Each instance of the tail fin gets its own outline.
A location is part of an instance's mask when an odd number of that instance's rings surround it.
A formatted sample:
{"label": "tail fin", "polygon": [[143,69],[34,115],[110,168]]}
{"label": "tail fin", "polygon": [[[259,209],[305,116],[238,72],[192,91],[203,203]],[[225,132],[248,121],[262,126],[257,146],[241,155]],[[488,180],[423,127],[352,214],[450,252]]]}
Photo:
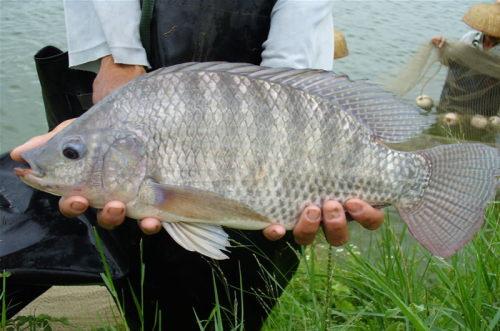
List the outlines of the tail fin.
{"label": "tail fin", "polygon": [[500,162],[499,151],[494,148],[478,144],[459,144],[455,145],[445,145],[417,152],[429,161],[431,172],[428,185],[418,206],[406,209],[395,205],[403,219],[408,225],[410,232],[418,241],[435,255],[447,257],[453,254],[467,243],[480,228],[484,219],[484,210],[488,202],[494,198],[497,181],[494,177],[499,174]]}

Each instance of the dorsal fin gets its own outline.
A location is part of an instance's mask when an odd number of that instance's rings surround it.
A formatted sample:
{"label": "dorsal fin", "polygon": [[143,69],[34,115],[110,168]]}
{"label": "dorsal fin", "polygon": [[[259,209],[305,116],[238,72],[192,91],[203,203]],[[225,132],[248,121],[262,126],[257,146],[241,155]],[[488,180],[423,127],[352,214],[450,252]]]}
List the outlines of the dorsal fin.
{"label": "dorsal fin", "polygon": [[322,70],[308,69],[269,68],[243,63],[210,62],[201,63],[186,63],[162,69],[160,74],[182,71],[200,72],[204,71],[215,72],[223,72],[241,75],[256,79],[263,80],[296,88],[326,100],[340,109],[353,115],[363,124],[372,131],[377,138],[389,143],[401,142],[417,135],[430,126],[436,121],[434,116],[426,114],[417,107],[409,105],[391,93],[374,84],[364,80],[352,81],[345,75],[338,75],[332,72]]}

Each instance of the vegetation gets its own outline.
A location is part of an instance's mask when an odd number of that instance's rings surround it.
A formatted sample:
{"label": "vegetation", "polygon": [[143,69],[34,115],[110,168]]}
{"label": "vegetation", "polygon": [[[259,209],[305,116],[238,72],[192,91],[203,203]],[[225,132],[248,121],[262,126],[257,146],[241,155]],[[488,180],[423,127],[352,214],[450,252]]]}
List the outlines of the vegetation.
{"label": "vegetation", "polygon": [[[488,210],[484,227],[470,244],[450,259],[446,260],[432,256],[408,236],[406,227],[388,217],[383,227],[368,236],[353,239],[350,244],[342,248],[332,248],[320,239],[302,252],[299,270],[272,311],[263,330],[482,330],[498,330],[500,318],[499,298],[500,266],[499,262],[500,228],[500,202],[496,202]],[[222,329],[220,321],[222,308],[217,304],[209,321],[198,321],[200,329],[209,328]],[[109,269],[105,266],[104,280],[114,297],[118,301],[109,273]],[[19,319],[8,321],[2,316],[1,326],[15,330]],[[99,328],[105,330],[124,330],[127,326],[118,325]],[[235,315],[235,329],[243,330],[240,322],[243,317]],[[51,323],[66,321],[43,316],[42,320]],[[138,293],[135,306],[140,312],[142,296]],[[3,276],[4,284],[1,299],[5,306],[5,281],[8,276]],[[25,318],[23,323],[29,323],[29,319]],[[123,315],[123,308],[118,311]]]}
{"label": "vegetation", "polygon": [[486,224],[473,241],[449,260],[433,257],[410,238],[405,227],[398,231],[388,218],[382,229],[368,242],[362,244],[365,251],[361,254],[358,248],[352,244],[340,249],[331,248],[321,243],[307,249],[299,271],[290,284],[266,323],[265,330],[331,330],[335,329],[360,330],[498,330],[500,315],[499,301],[500,297],[499,285],[500,277],[499,253],[500,237],[500,203],[496,202],[487,212]]}

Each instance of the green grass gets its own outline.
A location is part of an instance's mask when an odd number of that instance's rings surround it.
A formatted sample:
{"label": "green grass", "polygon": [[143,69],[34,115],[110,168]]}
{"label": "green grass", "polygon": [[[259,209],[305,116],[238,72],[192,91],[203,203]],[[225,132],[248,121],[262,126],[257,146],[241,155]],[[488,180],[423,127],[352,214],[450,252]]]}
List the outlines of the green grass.
{"label": "green grass", "polygon": [[264,330],[331,330],[335,329],[350,330],[494,330],[499,328],[500,312],[499,304],[500,296],[499,286],[500,276],[499,252],[500,238],[499,224],[500,203],[496,202],[487,212],[486,224],[473,241],[449,260],[433,257],[410,238],[405,227],[398,230],[390,220],[373,236],[372,241],[363,243],[363,253],[354,245],[350,244],[342,249],[330,248],[320,241],[314,246],[306,249],[300,268],[268,319]]}
{"label": "green grass", "polygon": [[66,318],[57,318],[42,314],[35,316],[18,316],[7,321],[6,309],[8,300],[7,285],[7,281],[11,274],[4,270],[0,273],[2,288],[0,295],[1,308],[2,306],[0,321],[0,330],[11,331],[16,330],[36,330],[51,331],[53,325],[59,325],[68,327],[72,326]]}
{"label": "green grass", "polygon": [[[352,233],[363,235],[353,239],[351,243],[341,248],[329,247],[321,237],[314,245],[303,250],[299,269],[274,308],[264,326],[264,330],[479,330],[498,330],[500,318],[499,298],[500,266],[499,262],[500,228],[500,201],[488,208],[485,224],[474,240],[452,258],[446,260],[432,256],[408,235],[406,227],[388,217],[382,228],[367,235],[366,231],[351,227]],[[119,298],[110,276],[109,270],[105,263],[103,279],[119,307],[120,317],[116,326],[102,326],[102,330],[126,330]],[[221,317],[229,312],[217,304],[207,322],[198,319],[200,329],[222,330]],[[241,310],[236,307],[234,311],[234,330],[243,330]],[[14,324],[2,315],[1,325],[8,328]],[[141,314],[142,294],[136,296],[136,307]],[[1,299],[5,306],[6,295],[5,277]],[[268,284],[279,288],[283,284]],[[55,322],[47,316],[44,321]],[[245,302],[239,302],[240,308]]]}

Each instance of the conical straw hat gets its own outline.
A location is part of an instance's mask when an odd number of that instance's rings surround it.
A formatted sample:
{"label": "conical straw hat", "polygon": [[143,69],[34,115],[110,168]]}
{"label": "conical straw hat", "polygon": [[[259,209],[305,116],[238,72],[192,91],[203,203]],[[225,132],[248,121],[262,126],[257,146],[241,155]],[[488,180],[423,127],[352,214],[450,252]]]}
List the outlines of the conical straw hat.
{"label": "conical straw hat", "polygon": [[72,327],[58,323],[52,324],[52,330],[88,330],[101,327],[112,326],[123,323],[112,297],[104,286],[54,286],[33,301],[16,314],[16,317],[23,316],[32,316],[44,314],[48,315],[54,318],[66,318]]}
{"label": "conical straw hat", "polygon": [[478,4],[471,7],[468,11],[463,18],[463,21],[471,27],[486,34],[496,37],[500,37],[500,3],[495,3],[493,4]]}
{"label": "conical straw hat", "polygon": [[348,55],[348,50],[346,40],[344,35],[343,32],[339,31],[340,30],[335,30],[334,33],[334,45],[335,43],[334,50],[334,59],[339,59],[344,57]]}

